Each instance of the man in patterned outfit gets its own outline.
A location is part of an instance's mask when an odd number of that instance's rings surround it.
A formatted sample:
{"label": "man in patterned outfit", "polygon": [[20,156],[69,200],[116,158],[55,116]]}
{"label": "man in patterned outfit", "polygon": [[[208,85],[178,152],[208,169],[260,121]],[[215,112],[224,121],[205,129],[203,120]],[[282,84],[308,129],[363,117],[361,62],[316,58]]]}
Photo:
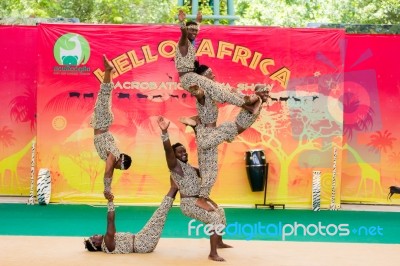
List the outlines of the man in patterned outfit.
{"label": "man in patterned outfit", "polygon": [[199,196],[201,183],[201,179],[199,175],[199,170],[188,164],[188,156],[185,147],[179,143],[172,145],[169,139],[168,130],[170,122],[165,120],[163,117],[159,117],[157,122],[162,132],[161,136],[163,143],[165,153],[168,167],[172,178],[179,188],[181,199],[180,207],[184,215],[200,221],[211,227],[209,259],[216,261],[226,261],[218,255],[217,248],[228,248],[232,247],[224,243],[223,243],[221,235],[216,232],[217,228],[226,227],[226,217],[223,209],[210,199],[207,199],[207,203],[215,209],[211,212],[197,206],[196,205],[196,201]]}
{"label": "man in patterned outfit", "polygon": [[85,248],[89,251],[101,251],[113,254],[138,253],[148,253],[153,251],[158,243],[169,211],[172,206],[174,200],[178,189],[175,183],[170,178],[171,185],[170,189],[157,210],[153,214],[144,227],[137,234],[127,233],[120,233],[116,232],[115,217],[115,209],[113,201],[114,195],[110,192],[105,192],[105,196],[108,200],[107,229],[105,235],[101,235],[97,234],[84,241]]}
{"label": "man in patterned outfit", "polygon": [[[218,145],[225,141],[231,142],[234,138],[252,125],[259,115],[262,103],[267,101],[269,91],[261,92],[261,88],[268,88],[262,84],[258,84],[255,88],[256,94],[262,100],[258,102],[257,108],[253,114],[246,110],[242,109],[236,118],[236,122],[226,122],[216,127],[216,123],[218,115],[218,108],[215,102],[205,94],[200,93],[196,96],[197,102],[198,117],[192,118],[181,118],[181,122],[193,127],[195,132],[198,146],[198,152],[200,175],[202,179],[200,194],[198,199],[196,205],[209,211],[214,210],[207,204],[206,199],[210,197],[211,190],[216,181],[218,174]],[[205,65],[196,66],[196,72],[214,81],[215,76],[211,68]],[[200,87],[198,90],[202,90]]]}
{"label": "man in patterned outfit", "polygon": [[195,48],[193,44],[198,33],[199,29],[199,24],[202,20],[202,16],[200,12],[197,14],[196,21],[189,21],[185,24],[186,15],[181,9],[178,15],[181,31],[181,36],[179,40],[175,55],[175,65],[178,72],[181,84],[183,88],[194,95],[198,94],[199,92],[196,88],[201,87],[214,101],[221,102],[225,102],[241,107],[253,113],[258,99],[255,95],[245,95],[235,94],[209,79],[194,72],[195,68],[196,55]]}
{"label": "man in patterned outfit", "polygon": [[103,81],[100,86],[100,90],[96,102],[93,115],[90,123],[94,130],[94,143],[97,152],[101,159],[105,161],[106,163],[104,175],[104,195],[111,190],[111,185],[114,169],[127,170],[130,166],[132,161],[130,156],[120,152],[116,145],[114,138],[109,131],[109,128],[113,121],[114,117],[111,108],[111,101],[112,103],[111,93],[114,87],[112,80],[112,74],[116,71],[105,55],[103,55],[103,60],[105,71]]}

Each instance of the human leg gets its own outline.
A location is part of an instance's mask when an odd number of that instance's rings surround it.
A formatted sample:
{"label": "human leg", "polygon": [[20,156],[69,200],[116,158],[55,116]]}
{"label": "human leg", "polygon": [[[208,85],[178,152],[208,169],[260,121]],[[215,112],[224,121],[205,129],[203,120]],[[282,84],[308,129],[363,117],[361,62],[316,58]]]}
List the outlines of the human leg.
{"label": "human leg", "polygon": [[213,147],[209,149],[198,149],[198,153],[199,167],[201,179],[201,186],[200,190],[199,197],[196,202],[196,206],[200,207],[208,211],[214,211],[215,208],[206,201],[210,196],[211,189],[215,183],[218,173],[218,152],[217,147]]}
{"label": "human leg", "polygon": [[97,152],[99,156],[102,160],[106,160],[108,152],[112,153],[115,157],[115,158],[119,158],[121,153],[120,152],[116,145],[114,138],[111,133],[107,132],[100,134],[95,135],[94,138],[94,144]]}
{"label": "human leg", "polygon": [[[180,205],[183,214],[189,217],[200,221],[212,227],[211,229],[212,235],[210,235],[210,252],[208,258],[212,260],[219,261],[226,261],[218,255],[217,249],[220,243],[218,233],[214,232],[217,227],[226,226],[226,220],[224,216],[225,215],[221,215],[221,211],[217,211],[209,212],[200,207],[196,206],[195,201],[196,203],[196,198],[183,198]],[[221,209],[220,207],[216,210]]]}
{"label": "human leg", "polygon": [[203,76],[197,74],[192,72],[186,74],[180,78],[181,84],[184,89],[190,92],[189,88],[194,85],[198,86],[202,89],[215,101],[223,103],[226,102],[238,106],[242,106],[246,104],[245,97],[238,94],[232,92],[221,85]]}
{"label": "human leg", "polygon": [[214,232],[216,231],[210,231],[214,233],[211,235],[210,236],[210,252],[208,257],[210,260],[219,261],[225,261],[225,259],[219,256],[219,255],[217,251],[219,240],[220,236],[216,233]]}
{"label": "human leg", "polygon": [[90,123],[94,129],[107,129],[112,123],[114,118],[113,114],[111,110],[112,102],[111,91],[113,90],[114,86],[112,82],[112,74],[115,70],[112,65],[104,55],[103,60],[105,70],[102,84],[100,86],[100,90],[98,94],[94,109],[94,113],[92,119]]}
{"label": "human leg", "polygon": [[194,130],[195,128],[198,123],[198,116],[193,116],[191,117],[181,117],[180,116],[179,121],[182,123],[187,126],[189,126],[193,127]]}
{"label": "human leg", "polygon": [[238,135],[239,134],[240,134],[248,128],[255,122],[259,115],[261,110],[262,104],[261,99],[258,103],[257,101],[255,112],[253,113],[251,113],[243,109],[241,110],[237,116],[235,121],[237,128]]}
{"label": "human leg", "polygon": [[197,132],[197,140],[198,146],[202,149],[209,149],[217,146],[225,141],[231,142],[234,138],[252,125],[258,117],[260,113],[261,107],[261,101],[258,101],[255,106],[255,113],[251,113],[243,108],[237,116],[234,122],[225,122],[218,126],[214,128],[209,128],[199,124],[196,128]]}
{"label": "human leg", "polygon": [[135,235],[134,242],[134,249],[135,253],[148,253],[153,251],[158,243],[163,229],[164,227],[168,212],[172,206],[174,199],[172,196],[174,192],[171,192],[172,188],[171,188],[169,193],[164,198],[161,204],[143,228]]}
{"label": "human leg", "polygon": [[214,128],[209,128],[202,125],[197,125],[197,140],[199,148],[204,149],[209,149],[213,147],[217,147],[217,146],[225,141],[231,142],[238,134],[237,129],[235,122],[225,122]]}

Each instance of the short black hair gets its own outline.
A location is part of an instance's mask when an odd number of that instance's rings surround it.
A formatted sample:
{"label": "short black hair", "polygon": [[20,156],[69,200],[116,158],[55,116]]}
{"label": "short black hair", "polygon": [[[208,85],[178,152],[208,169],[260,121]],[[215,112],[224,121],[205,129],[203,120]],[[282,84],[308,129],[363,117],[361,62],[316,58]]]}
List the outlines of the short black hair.
{"label": "short black hair", "polygon": [[123,160],[121,162],[124,170],[130,169],[128,168],[130,167],[132,162],[132,158],[128,155],[123,153],[122,152],[120,156],[121,160],[123,157]]}
{"label": "short black hair", "polygon": [[172,148],[175,154],[176,149],[181,146],[184,147],[183,144],[182,144],[178,142],[178,143],[173,144],[172,147]]}
{"label": "short black hair", "polygon": [[198,23],[194,21],[187,21],[186,24],[186,26],[194,25],[198,25]]}
{"label": "short black hair", "polygon": [[199,65],[195,70],[196,73],[200,75],[203,75],[205,71],[209,69],[210,68],[206,65]]}
{"label": "short black hair", "polygon": [[101,251],[101,247],[96,247],[96,249],[92,246],[89,240],[90,239],[87,239],[83,242],[85,243],[85,247],[88,251],[92,252]]}
{"label": "short black hair", "polygon": [[200,75],[203,75],[206,70],[209,69],[209,66],[202,64],[197,60],[196,60],[194,64],[195,67],[194,72]]}

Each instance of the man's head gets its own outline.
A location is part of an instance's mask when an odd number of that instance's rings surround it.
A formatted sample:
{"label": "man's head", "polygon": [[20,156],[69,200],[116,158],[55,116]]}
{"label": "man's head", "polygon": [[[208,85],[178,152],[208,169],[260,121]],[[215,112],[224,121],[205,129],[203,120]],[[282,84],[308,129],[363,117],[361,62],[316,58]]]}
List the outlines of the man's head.
{"label": "man's head", "polygon": [[172,148],[174,152],[176,158],[181,161],[185,163],[187,163],[188,159],[188,155],[184,146],[180,143],[176,143],[172,145]]}
{"label": "man's head", "polygon": [[267,85],[263,84],[257,84],[255,87],[255,94],[259,96],[262,100],[263,103],[267,101],[269,97],[270,88]]}
{"label": "man's head", "polygon": [[85,239],[84,242],[85,248],[89,251],[94,252],[98,251],[102,251],[101,246],[103,239],[103,235],[94,235],[90,237],[88,238],[90,239]]}
{"label": "man's head", "polygon": [[120,157],[117,161],[114,168],[122,170],[127,170],[131,166],[132,160],[130,156],[126,154],[122,153],[121,152]]}
{"label": "man's head", "polygon": [[188,35],[189,36],[187,36],[190,41],[193,42],[197,36],[199,31],[199,26],[196,22],[192,21],[188,21],[186,24]]}

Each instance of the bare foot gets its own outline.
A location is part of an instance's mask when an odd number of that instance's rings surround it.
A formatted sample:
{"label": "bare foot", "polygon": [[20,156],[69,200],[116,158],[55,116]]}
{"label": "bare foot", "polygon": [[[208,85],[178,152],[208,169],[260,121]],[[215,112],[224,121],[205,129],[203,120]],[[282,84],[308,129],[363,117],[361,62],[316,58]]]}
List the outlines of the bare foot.
{"label": "bare foot", "polygon": [[190,126],[195,127],[197,125],[197,121],[193,118],[195,117],[183,117],[179,118],[179,121],[187,126]]}
{"label": "bare foot", "polygon": [[211,260],[218,261],[225,261],[225,259],[221,257],[217,254],[211,254],[207,257]]}
{"label": "bare foot", "polygon": [[204,90],[202,89],[197,85],[191,85],[188,89],[189,92],[199,100],[200,99],[204,97]]}
{"label": "bare foot", "polygon": [[233,246],[231,246],[222,242],[220,243],[218,243],[217,248],[233,248]]}
{"label": "bare foot", "polygon": [[246,105],[242,106],[242,108],[248,111],[253,114],[256,114],[260,110],[262,103],[261,98],[260,98],[257,96],[256,96],[258,100],[259,101],[257,101],[252,105],[248,106]]}
{"label": "bare foot", "polygon": [[208,211],[215,211],[215,209],[207,202],[205,198],[201,198],[201,197],[197,199],[195,205],[200,208],[204,209]]}
{"label": "bare foot", "polygon": [[259,99],[259,96],[255,95],[257,94],[253,94],[251,95],[247,95],[244,97],[245,103],[245,105],[250,106],[254,105]]}
{"label": "bare foot", "polygon": [[262,106],[262,102],[263,103],[261,98],[258,96],[257,96],[259,100],[255,103],[254,107],[254,111],[253,114],[257,114],[260,110]]}

